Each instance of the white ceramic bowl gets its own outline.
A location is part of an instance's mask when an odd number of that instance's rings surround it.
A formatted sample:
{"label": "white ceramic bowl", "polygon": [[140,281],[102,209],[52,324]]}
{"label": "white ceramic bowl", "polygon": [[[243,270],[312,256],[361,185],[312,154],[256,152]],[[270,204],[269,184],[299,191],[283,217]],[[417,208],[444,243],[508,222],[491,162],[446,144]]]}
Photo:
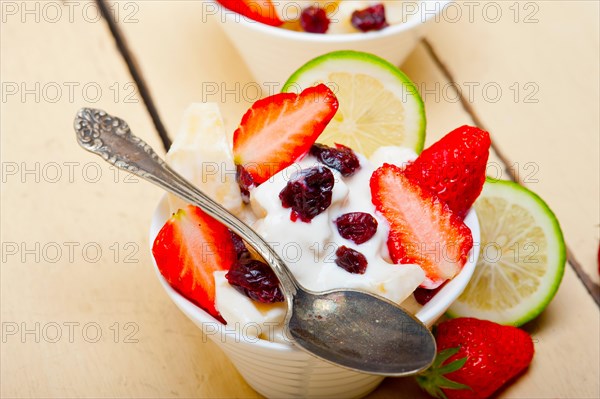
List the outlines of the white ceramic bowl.
{"label": "white ceramic bowl", "polygon": [[[290,344],[271,342],[255,338],[249,338],[225,326],[175,291],[164,279],[153,261],[158,278],[168,295],[183,313],[202,329],[204,336],[210,338],[221,347],[245,379],[256,391],[269,398],[360,398],[373,391],[384,377],[359,373],[329,364],[312,356]],[[474,246],[469,255],[468,261],[460,273],[440,290],[432,300],[418,311],[416,315],[421,321],[430,326],[447,310],[450,305],[462,292],[472,276],[478,258],[480,232],[478,220],[475,212],[472,208],[464,221],[472,231]],[[169,206],[165,195],[158,205],[153,215],[150,231],[150,248],[161,228],[170,216]]]}
{"label": "white ceramic bowl", "polygon": [[214,2],[207,14],[214,16],[222,25],[225,32],[239,52],[258,83],[264,85],[268,83],[271,88],[277,84],[281,84],[300,66],[319,55],[338,50],[352,50],[369,52],[388,60],[395,65],[400,65],[412,50],[433,20],[438,20],[451,0],[406,0],[406,4],[413,4],[412,8],[407,8],[407,14],[413,15],[404,22],[390,26],[380,31],[363,33],[331,34],[315,34],[293,31],[267,25],[241,16]]}

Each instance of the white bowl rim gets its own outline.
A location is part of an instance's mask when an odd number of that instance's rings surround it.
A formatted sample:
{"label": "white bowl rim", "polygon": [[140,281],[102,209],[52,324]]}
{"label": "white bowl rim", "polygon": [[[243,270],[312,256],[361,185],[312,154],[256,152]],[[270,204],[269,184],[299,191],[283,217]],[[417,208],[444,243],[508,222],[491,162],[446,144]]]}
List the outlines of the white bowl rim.
{"label": "white bowl rim", "polygon": [[[460,273],[444,286],[441,291],[453,289],[453,295],[448,294],[448,298],[440,297],[439,293],[425,306],[414,315],[426,324],[432,325],[461,294],[472,277],[478,258],[479,251],[480,229],[479,222],[475,209],[471,208],[464,220],[466,225],[471,229],[473,237],[473,247],[468,255],[467,261]],[[226,327],[222,323],[184,297],[169,285],[160,272],[152,253],[152,245],[160,229],[169,217],[170,213],[167,194],[164,194],[153,213],[149,234],[149,248],[153,266],[159,281],[171,299],[184,314],[194,321],[204,324],[215,324],[221,327]],[[295,352],[301,351],[291,344],[276,342],[255,338],[251,339],[245,335],[239,334],[239,341],[236,336],[236,343],[272,350]],[[447,305],[447,302],[440,299],[448,299],[451,304]]]}
{"label": "white bowl rim", "polygon": [[[268,25],[251,19],[226,8],[216,0],[211,0],[222,12],[225,8],[228,12],[223,13],[227,22],[238,23],[247,27],[266,34],[271,34],[284,39],[295,40],[302,40],[311,42],[339,43],[368,41],[376,38],[392,36],[402,32],[411,30],[428,22],[431,18],[436,17],[451,3],[456,0],[436,0],[435,3],[441,5],[436,13],[428,14],[426,18],[414,18],[410,19],[405,22],[391,25],[379,31],[329,34],[317,34],[306,32],[300,32]],[[423,3],[434,3],[423,0],[417,0],[414,2]]]}

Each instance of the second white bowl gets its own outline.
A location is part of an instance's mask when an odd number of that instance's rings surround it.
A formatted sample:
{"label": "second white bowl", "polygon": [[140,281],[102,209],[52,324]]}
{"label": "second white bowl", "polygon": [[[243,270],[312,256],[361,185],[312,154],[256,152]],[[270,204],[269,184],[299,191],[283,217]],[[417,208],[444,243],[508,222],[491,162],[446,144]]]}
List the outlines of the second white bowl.
{"label": "second white bowl", "polygon": [[281,85],[299,66],[320,55],[337,50],[352,50],[372,53],[386,59],[395,65],[400,65],[425,33],[432,20],[437,20],[451,0],[418,0],[406,3],[414,4],[414,14],[404,22],[390,26],[380,31],[363,33],[329,34],[316,34],[293,31],[271,26],[251,20],[225,8],[216,2],[212,3],[214,8],[210,14],[221,23],[224,31],[238,51],[258,83],[267,87],[278,89],[275,85]]}

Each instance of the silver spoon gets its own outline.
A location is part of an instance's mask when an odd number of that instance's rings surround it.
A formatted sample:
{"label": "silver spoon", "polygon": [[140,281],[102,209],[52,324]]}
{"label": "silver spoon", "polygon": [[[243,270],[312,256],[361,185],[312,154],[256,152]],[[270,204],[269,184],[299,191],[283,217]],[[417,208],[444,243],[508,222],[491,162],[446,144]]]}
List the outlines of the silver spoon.
{"label": "silver spoon", "polygon": [[188,202],[197,206],[238,234],[261,255],[274,271],[278,278],[287,304],[286,324],[288,337],[299,347],[317,357],[345,368],[370,374],[390,376],[405,376],[419,373],[430,366],[435,357],[436,345],[432,334],[422,322],[399,306],[385,299],[362,291],[343,289],[317,293],[302,288],[279,256],[255,231],[195,187],[167,165],[153,150],[150,146],[132,134],[126,122],[97,109],[82,108],[75,117],[74,126],[79,144],[85,149],[99,155],[106,161],[122,169],[145,179]]}

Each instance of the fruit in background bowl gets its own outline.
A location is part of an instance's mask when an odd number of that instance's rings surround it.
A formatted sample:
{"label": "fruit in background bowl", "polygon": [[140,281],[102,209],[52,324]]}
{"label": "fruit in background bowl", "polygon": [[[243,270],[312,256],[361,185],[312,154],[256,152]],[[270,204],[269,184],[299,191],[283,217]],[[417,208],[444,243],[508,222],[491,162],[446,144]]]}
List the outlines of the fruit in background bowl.
{"label": "fruit in background bowl", "polygon": [[293,2],[268,0],[217,0],[225,7],[255,21],[268,25],[285,29],[317,34],[334,33],[351,33],[377,31],[384,29],[390,25],[404,22],[406,18],[411,16],[398,0],[320,0]]}
{"label": "fruit in background bowl", "polygon": [[[350,50],[373,53],[397,66],[402,63],[429,28],[440,16],[452,1],[446,0],[406,2],[398,0],[380,1],[333,1],[321,0],[305,1],[223,0],[208,3],[204,13],[222,26],[224,31],[241,56],[257,83],[270,90],[286,80],[299,66],[316,57],[333,51]],[[234,7],[252,5],[253,14],[261,15],[253,19]],[[310,30],[321,32],[326,29],[326,34],[306,32],[301,23],[303,9],[318,6],[317,11],[305,11],[303,24]],[[378,4],[383,4],[385,22],[381,19]],[[355,25],[369,32],[363,32],[352,25],[352,16],[355,11]],[[270,11],[274,6],[275,12]]]}
{"label": "fruit in background bowl", "polygon": [[283,21],[278,15],[273,1],[269,0],[219,0],[217,1],[230,10],[238,13],[252,20],[272,26],[282,26]]}

